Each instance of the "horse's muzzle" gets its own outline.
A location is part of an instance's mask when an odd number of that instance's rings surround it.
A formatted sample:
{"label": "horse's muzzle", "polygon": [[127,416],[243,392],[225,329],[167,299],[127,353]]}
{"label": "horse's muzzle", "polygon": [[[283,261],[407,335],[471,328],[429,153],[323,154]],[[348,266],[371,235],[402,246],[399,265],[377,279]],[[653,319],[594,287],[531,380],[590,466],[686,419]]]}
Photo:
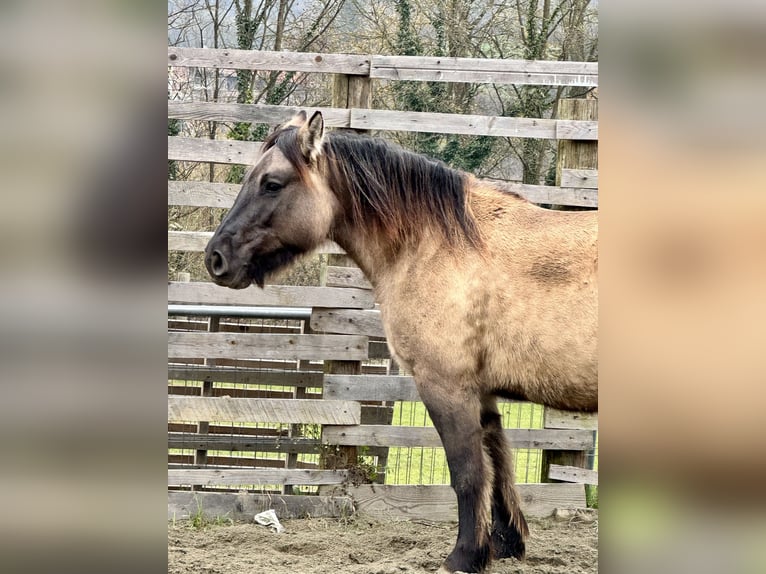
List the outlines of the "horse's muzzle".
{"label": "horse's muzzle", "polygon": [[219,285],[239,289],[249,286],[251,281],[247,276],[247,271],[246,266],[237,266],[232,251],[231,241],[226,238],[222,238],[214,236],[206,246],[204,262],[208,272],[215,283]]}

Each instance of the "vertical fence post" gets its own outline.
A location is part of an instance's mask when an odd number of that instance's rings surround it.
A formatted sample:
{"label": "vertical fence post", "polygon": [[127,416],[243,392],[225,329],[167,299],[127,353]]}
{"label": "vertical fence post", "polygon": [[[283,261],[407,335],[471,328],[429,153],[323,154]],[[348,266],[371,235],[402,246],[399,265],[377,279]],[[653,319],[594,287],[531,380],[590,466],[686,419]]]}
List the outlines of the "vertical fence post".
{"label": "vertical fence post", "polygon": [[[561,186],[562,170],[567,169],[598,169],[598,142],[589,140],[559,140],[557,148],[556,179],[555,186]],[[563,99],[558,102],[558,118],[563,119],[596,121],[598,117],[598,100],[581,98],[577,99]]]}

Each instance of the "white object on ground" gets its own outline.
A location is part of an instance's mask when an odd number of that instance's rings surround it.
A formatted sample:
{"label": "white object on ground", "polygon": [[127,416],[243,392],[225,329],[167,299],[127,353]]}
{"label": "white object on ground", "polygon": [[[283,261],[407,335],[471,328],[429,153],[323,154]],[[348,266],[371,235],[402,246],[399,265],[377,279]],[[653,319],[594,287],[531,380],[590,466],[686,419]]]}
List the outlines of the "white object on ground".
{"label": "white object on ground", "polygon": [[277,533],[280,533],[284,531],[284,527],[280,523],[274,509],[270,509],[255,515],[254,520],[257,524],[269,527],[269,528]]}

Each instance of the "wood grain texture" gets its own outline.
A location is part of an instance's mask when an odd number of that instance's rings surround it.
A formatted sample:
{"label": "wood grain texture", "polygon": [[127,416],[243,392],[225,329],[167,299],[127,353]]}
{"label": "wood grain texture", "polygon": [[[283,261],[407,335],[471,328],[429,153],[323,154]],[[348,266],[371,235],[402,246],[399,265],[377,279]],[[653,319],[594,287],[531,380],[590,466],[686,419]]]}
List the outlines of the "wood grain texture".
{"label": "wood grain texture", "polygon": [[339,375],[326,375],[324,383],[324,396],[328,398],[348,400],[401,401],[421,401],[412,377],[408,376],[376,375],[349,376]]}
{"label": "wood grain texture", "polygon": [[363,55],[325,54],[302,52],[266,51],[229,49],[190,48],[168,47],[168,67],[202,67],[232,69],[316,72],[361,75],[369,75],[370,57]]}
{"label": "wood grain texture", "polygon": [[576,62],[552,62],[517,60],[434,57],[388,56],[372,56],[370,77],[397,80],[455,82],[565,86],[586,86],[593,87],[598,85],[598,70],[597,63]]}
{"label": "wood grain texture", "polygon": [[190,138],[178,136],[168,136],[168,159],[172,160],[219,163],[223,164],[254,165],[257,161],[261,154],[260,150],[261,142],[255,142],[231,140],[216,140],[201,138]]}
{"label": "wood grain texture", "polygon": [[316,309],[312,311],[310,323],[312,331],[328,333],[356,335],[363,335],[375,337],[386,337],[379,310]]}
{"label": "wood grain texture", "polygon": [[487,180],[500,189],[508,192],[515,193],[536,204],[551,204],[590,207],[598,207],[598,190],[592,189],[570,188],[554,186],[548,186],[527,184],[497,180]]}
{"label": "wood grain texture", "polygon": [[333,425],[354,425],[360,423],[361,412],[359,403],[352,401],[277,399],[257,399],[214,397],[188,397],[168,396],[168,421],[251,422],[324,424]]}
{"label": "wood grain texture", "polygon": [[364,289],[373,289],[371,285],[360,268],[356,267],[349,267],[331,266],[327,265],[325,285],[329,287],[352,287]]}
{"label": "wood grain texture", "polygon": [[346,471],[290,469],[260,469],[168,469],[168,486],[193,485],[215,486],[224,485],[247,485],[266,484],[270,485],[283,484],[311,485],[326,484],[342,484],[348,480]]}
{"label": "wood grain texture", "polygon": [[300,111],[305,111],[310,114],[317,110],[322,112],[326,127],[343,128],[350,128],[350,110],[331,107],[315,107],[305,108],[301,107],[260,104],[247,104],[212,102],[188,102],[168,101],[168,118],[191,120],[223,121],[257,123],[264,123],[274,127],[287,122]]}
{"label": "wood grain texture", "polygon": [[[323,429],[322,441],[326,444],[342,445],[394,446],[409,447],[443,447],[435,428],[377,425],[362,425],[360,426],[334,426]],[[505,434],[513,448],[524,448],[554,450],[573,450],[582,451],[594,447],[594,437],[592,431],[555,429],[505,429]]]}
{"label": "wood grain texture", "polygon": [[208,359],[226,358],[235,359],[252,359],[257,358],[295,360],[365,360],[368,356],[367,349],[368,339],[362,336],[342,335],[285,335],[185,332],[168,332],[168,358],[179,358],[200,357]]}
{"label": "wood grain texture", "polygon": [[301,518],[337,518],[351,516],[354,512],[352,498],[345,496],[328,497],[324,496],[274,495],[254,494],[243,492],[202,492],[168,491],[168,520],[187,520],[201,512],[206,519],[226,518],[236,521],[252,522],[254,515],[273,508],[280,519]]}
{"label": "wood grain texture", "polygon": [[266,452],[311,454],[319,454],[321,447],[320,440],[303,437],[263,437],[248,435],[186,433],[170,432],[168,436],[168,449],[203,449],[210,450]]}
{"label": "wood grain texture", "polygon": [[194,181],[168,181],[168,205],[198,206],[202,207],[231,208],[241,188],[239,184],[214,183]]}
{"label": "wood grain texture", "polygon": [[314,307],[337,307],[363,309],[371,309],[374,305],[374,300],[371,292],[367,290],[324,287],[268,285],[263,289],[255,287],[239,290],[230,289],[205,282],[168,282],[168,303],[238,305]]}
{"label": "wood grain texture", "polygon": [[598,413],[591,413],[573,412],[560,410],[549,407],[544,408],[544,420],[543,425],[545,428],[558,429],[581,429],[594,431],[598,430]]}
{"label": "wood grain texture", "polygon": [[551,479],[583,484],[598,485],[598,471],[571,466],[552,464],[549,467],[548,478]]}
{"label": "wood grain texture", "polygon": [[[398,519],[412,519],[436,521],[457,521],[457,502],[453,489],[446,485],[417,486],[411,485],[361,485],[348,487],[347,492],[353,498],[357,512],[385,520]],[[584,484],[517,484],[521,500],[521,508],[526,515],[532,517],[548,517],[558,508],[585,508],[586,504]]]}
{"label": "wood grain texture", "polygon": [[561,178],[561,187],[587,188],[596,189],[598,188],[598,170],[590,169],[568,169],[562,169]]}

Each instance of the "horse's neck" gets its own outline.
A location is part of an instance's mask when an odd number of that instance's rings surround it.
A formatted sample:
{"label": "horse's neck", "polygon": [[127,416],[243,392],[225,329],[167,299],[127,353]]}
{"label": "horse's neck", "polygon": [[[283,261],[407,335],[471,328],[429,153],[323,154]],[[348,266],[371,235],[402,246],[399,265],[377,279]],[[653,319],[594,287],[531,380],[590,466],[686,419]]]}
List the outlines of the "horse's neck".
{"label": "horse's neck", "polygon": [[363,271],[374,287],[378,286],[388,271],[396,262],[386,241],[376,235],[372,229],[365,229],[345,224],[335,229],[333,239],[345,250],[348,255]]}

